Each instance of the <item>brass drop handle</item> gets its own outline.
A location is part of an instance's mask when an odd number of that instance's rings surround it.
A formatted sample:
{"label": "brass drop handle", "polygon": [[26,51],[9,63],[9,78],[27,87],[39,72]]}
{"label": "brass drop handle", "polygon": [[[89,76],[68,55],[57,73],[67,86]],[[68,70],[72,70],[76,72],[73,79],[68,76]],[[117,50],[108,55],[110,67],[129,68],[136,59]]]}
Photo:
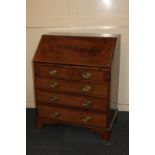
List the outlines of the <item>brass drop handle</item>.
{"label": "brass drop handle", "polygon": [[57,70],[55,69],[51,70],[49,72],[50,75],[55,75],[57,72]]}
{"label": "brass drop handle", "polygon": [[93,75],[89,72],[84,72],[86,73],[82,73],[82,77],[85,79],[88,79]]}
{"label": "brass drop handle", "polygon": [[89,116],[83,116],[85,117],[81,120],[84,122],[87,122],[91,120],[91,117]]}
{"label": "brass drop handle", "polygon": [[57,112],[53,112],[52,111],[51,116],[56,117],[60,116],[59,115],[59,113]]}
{"label": "brass drop handle", "polygon": [[87,85],[83,87],[82,90],[84,92],[91,92],[89,91],[93,88],[91,86]]}
{"label": "brass drop handle", "polygon": [[82,105],[85,107],[89,108],[91,105],[91,101],[87,100],[85,100]]}
{"label": "brass drop handle", "polygon": [[59,100],[60,99],[56,96],[52,96],[50,99],[51,102],[58,102]]}
{"label": "brass drop handle", "polygon": [[58,84],[57,82],[51,82],[50,85],[50,87],[54,88],[59,85]]}

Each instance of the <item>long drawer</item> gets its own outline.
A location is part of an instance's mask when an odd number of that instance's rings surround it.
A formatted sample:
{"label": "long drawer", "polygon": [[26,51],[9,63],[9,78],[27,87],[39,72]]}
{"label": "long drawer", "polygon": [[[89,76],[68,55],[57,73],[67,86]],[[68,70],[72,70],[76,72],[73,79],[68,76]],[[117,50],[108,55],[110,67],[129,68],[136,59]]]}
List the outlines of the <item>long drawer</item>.
{"label": "long drawer", "polygon": [[107,110],[108,106],[108,99],[106,98],[103,99],[90,97],[82,96],[78,96],[74,95],[64,94],[52,92],[41,91],[37,91],[36,94],[36,100],[41,103],[49,103],[49,105],[60,105],[58,104],[65,105],[75,107],[84,108],[84,109],[101,110]]}
{"label": "long drawer", "polygon": [[91,96],[96,97],[107,97],[109,94],[108,85],[103,83],[100,84],[92,83],[76,82],[64,80],[53,79],[37,78],[36,81],[36,87],[39,89],[51,91],[60,92],[65,92],[78,94],[82,94]]}
{"label": "long drawer", "polygon": [[39,105],[38,107],[38,111],[39,117],[41,117],[50,118],[54,120],[58,120],[73,123],[83,124],[85,125],[92,126],[105,127],[107,123],[107,118],[105,114],[101,114],[93,113],[82,111],[71,110],[62,108]]}

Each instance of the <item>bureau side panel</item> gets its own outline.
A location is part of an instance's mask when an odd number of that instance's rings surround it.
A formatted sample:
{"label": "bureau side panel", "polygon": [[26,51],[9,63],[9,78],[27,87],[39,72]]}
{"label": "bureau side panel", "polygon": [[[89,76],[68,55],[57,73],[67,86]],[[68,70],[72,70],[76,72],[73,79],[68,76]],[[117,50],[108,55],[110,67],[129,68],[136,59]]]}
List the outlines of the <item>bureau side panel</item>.
{"label": "bureau side panel", "polygon": [[36,109],[38,105],[37,104],[36,98],[37,94],[37,83],[36,82],[37,76],[39,72],[39,68],[37,63],[34,62],[32,63],[33,67],[32,65],[33,71],[33,77],[34,91],[34,95],[35,103]]}
{"label": "bureau side panel", "polygon": [[112,64],[111,69],[111,81],[110,96],[110,108],[113,109],[117,109],[118,101],[118,96],[119,80],[119,76],[120,60],[120,36],[118,36],[115,47],[115,51],[114,52]]}

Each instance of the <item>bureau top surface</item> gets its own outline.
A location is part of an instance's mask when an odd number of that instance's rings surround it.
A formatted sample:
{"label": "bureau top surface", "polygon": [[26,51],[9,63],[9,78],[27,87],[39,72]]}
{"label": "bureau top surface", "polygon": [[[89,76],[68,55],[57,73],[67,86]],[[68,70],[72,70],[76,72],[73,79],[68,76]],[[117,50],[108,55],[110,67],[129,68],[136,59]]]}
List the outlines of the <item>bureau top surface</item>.
{"label": "bureau top surface", "polygon": [[116,46],[116,40],[117,42],[119,36],[118,35],[108,34],[100,34],[68,33],[51,33],[42,36],[35,55],[34,58],[34,62],[51,63],[61,64],[74,65],[98,66],[109,67],[111,66],[113,56]]}

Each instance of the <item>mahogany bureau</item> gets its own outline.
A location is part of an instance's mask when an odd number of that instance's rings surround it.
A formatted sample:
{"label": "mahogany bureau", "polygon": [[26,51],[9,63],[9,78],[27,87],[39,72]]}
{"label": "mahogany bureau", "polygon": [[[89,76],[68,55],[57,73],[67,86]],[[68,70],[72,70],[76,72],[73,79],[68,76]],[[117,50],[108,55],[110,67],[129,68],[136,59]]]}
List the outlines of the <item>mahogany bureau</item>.
{"label": "mahogany bureau", "polygon": [[37,127],[41,127],[47,123],[62,123],[81,126],[89,128],[101,134],[104,140],[108,141],[110,137],[110,132],[117,114],[118,87],[119,77],[119,51],[120,37],[119,35],[105,34],[84,34],[62,33],[52,33],[42,36],[33,60],[34,76],[35,97],[37,113]]}

